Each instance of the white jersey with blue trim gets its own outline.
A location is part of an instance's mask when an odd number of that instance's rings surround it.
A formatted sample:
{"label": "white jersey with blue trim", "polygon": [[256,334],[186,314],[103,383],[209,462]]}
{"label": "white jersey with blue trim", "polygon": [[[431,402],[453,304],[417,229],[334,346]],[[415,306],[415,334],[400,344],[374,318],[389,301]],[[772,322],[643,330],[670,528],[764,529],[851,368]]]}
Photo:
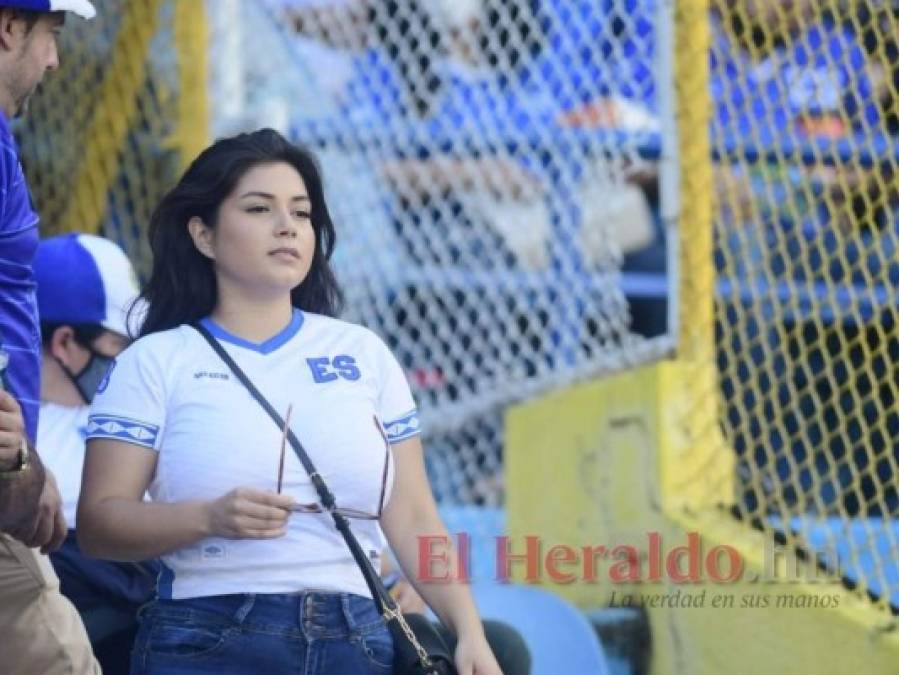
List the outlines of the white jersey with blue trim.
{"label": "white jersey with blue trim", "polygon": [[[195,329],[182,326],[140,338],[119,356],[95,396],[88,425],[88,438],[116,439],[158,452],[156,471],[148,493],[154,501],[167,502],[218,498],[239,485],[275,491],[277,487],[282,432]],[[383,341],[366,328],[319,315],[295,311],[290,325],[268,341],[257,345],[232,335],[207,318],[205,324],[283,418],[292,405],[291,427],[342,507],[376,514],[387,461],[385,505],[389,499],[395,467],[384,435],[393,444],[419,434],[418,412],[401,368]],[[367,586],[329,515],[293,513],[285,537],[272,540],[231,540],[211,537],[162,557],[164,565],[158,588],[161,598],[182,598],[237,593],[287,593],[315,589],[370,595]],[[318,501],[305,471],[288,443],[286,454],[283,491],[303,503]],[[352,529],[377,566],[385,541],[376,520],[353,519]]]}

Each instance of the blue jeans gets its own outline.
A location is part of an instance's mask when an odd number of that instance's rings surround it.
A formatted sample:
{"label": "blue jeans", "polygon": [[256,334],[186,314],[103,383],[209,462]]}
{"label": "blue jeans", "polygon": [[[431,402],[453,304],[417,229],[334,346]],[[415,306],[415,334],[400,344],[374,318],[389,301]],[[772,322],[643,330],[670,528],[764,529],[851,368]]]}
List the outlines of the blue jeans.
{"label": "blue jeans", "polygon": [[392,672],[393,642],[389,632],[372,599],[345,593],[305,592],[296,594],[242,594],[179,600],[159,600],[145,607],[140,614],[140,626],[132,654],[131,675],[170,675],[213,673],[217,675],[267,673],[309,675],[386,675]]}

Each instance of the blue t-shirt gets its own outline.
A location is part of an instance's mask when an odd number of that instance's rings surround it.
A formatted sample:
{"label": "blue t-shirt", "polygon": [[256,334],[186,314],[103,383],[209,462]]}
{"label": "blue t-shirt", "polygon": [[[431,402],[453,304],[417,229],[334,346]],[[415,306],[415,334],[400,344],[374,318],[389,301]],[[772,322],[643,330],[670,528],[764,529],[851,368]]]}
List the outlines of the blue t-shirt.
{"label": "blue t-shirt", "polygon": [[0,343],[11,359],[5,374],[6,386],[22,406],[28,438],[33,442],[36,437],[39,406],[41,342],[32,263],[38,244],[38,216],[33,207],[30,194],[19,159],[17,147],[5,115],[0,111]]}

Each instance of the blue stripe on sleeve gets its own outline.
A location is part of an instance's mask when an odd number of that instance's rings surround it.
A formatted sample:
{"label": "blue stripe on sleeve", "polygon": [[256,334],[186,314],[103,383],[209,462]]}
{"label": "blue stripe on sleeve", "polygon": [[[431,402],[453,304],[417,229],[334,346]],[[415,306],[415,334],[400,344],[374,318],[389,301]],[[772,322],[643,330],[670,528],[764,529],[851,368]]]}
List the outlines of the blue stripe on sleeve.
{"label": "blue stripe on sleeve", "polygon": [[103,438],[123,441],[149,448],[154,450],[159,430],[159,426],[120,416],[97,414],[89,416],[86,439]]}
{"label": "blue stripe on sleeve", "polygon": [[407,439],[420,433],[420,427],[419,414],[417,410],[413,410],[403,416],[392,421],[386,422],[384,425],[389,442],[394,443]]}

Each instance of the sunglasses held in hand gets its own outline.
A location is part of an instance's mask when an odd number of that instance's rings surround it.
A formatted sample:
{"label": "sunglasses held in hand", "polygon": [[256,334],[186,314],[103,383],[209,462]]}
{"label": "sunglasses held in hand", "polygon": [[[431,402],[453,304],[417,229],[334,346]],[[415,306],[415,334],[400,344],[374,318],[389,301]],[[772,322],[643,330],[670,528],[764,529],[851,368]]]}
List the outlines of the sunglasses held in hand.
{"label": "sunglasses held in hand", "polygon": [[[386,484],[389,466],[389,456],[390,446],[385,432],[377,417],[373,415],[373,422],[384,443],[385,451],[381,482],[381,487],[377,513],[371,513],[356,509],[336,507],[333,511],[347,518],[366,520],[379,520],[382,514],[386,492]],[[283,486],[284,468],[289,427],[292,410],[292,405],[290,405],[285,416],[285,423],[282,432],[280,455],[277,484],[277,493],[281,495]],[[299,503],[292,506],[291,510],[298,513],[322,513],[326,511],[320,503],[314,502],[305,504]]]}

